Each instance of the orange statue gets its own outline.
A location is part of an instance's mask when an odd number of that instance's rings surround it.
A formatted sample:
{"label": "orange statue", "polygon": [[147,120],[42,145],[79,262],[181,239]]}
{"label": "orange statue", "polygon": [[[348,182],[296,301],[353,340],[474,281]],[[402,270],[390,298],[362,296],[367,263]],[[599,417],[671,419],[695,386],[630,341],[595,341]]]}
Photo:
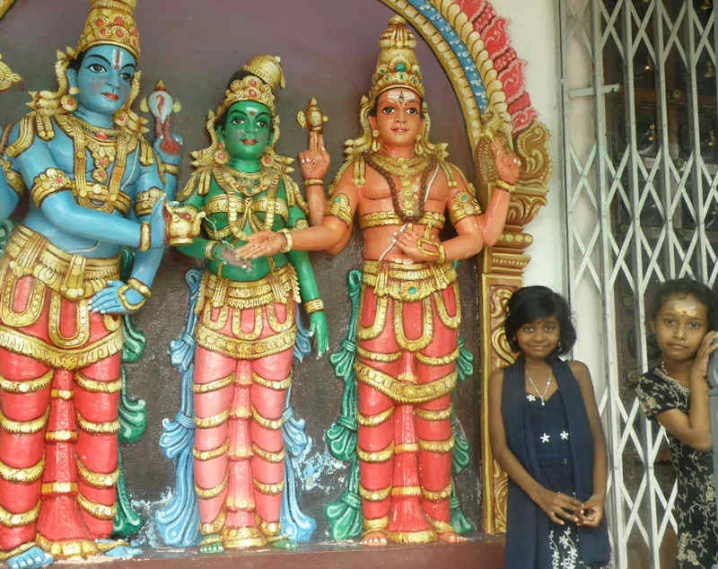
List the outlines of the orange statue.
{"label": "orange statue", "polygon": [[[458,168],[447,161],[446,145],[429,142],[430,122],[421,72],[415,54],[416,41],[402,17],[394,16],[380,39],[380,54],[368,96],[362,98],[360,114],[363,136],[347,143],[347,159],[339,171],[321,225],[284,234],[266,232],[255,234],[238,253],[248,259],[275,253],[281,249],[324,250],[337,254],[348,243],[355,213],[364,237],[363,288],[361,294],[355,372],[358,385],[358,450],[365,545],[462,540],[450,524],[451,453],[454,443],[450,422],[452,392],[458,379],[455,365],[460,317],[459,290],[453,261],[467,258],[496,242],[504,226],[513,187],[519,172],[519,160],[495,138],[492,147],[498,179],[486,213],[482,213],[473,188]],[[319,147],[300,156],[301,163],[310,166],[324,161]],[[443,242],[438,236],[448,216],[458,235]],[[308,188],[316,198],[318,185]]]}

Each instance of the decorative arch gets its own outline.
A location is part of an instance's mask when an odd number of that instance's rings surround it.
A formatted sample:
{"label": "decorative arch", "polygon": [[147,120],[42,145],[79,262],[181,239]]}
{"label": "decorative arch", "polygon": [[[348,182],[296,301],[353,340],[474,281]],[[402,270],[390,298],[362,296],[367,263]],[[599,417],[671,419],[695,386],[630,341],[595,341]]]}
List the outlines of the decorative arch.
{"label": "decorative arch", "polygon": [[545,204],[552,164],[548,146],[549,136],[546,126],[539,122],[525,87],[523,72],[525,64],[511,47],[506,30],[507,21],[497,15],[492,5],[485,0],[379,0],[410,23],[429,45],[449,78],[462,111],[474,160],[475,176],[481,203],[487,203],[491,184],[496,175],[492,168],[481,167],[491,155],[481,136],[482,126],[490,114],[501,121],[500,131],[512,144],[521,161],[521,172],[511,204],[506,227],[498,243],[484,252],[478,265],[480,318],[481,393],[483,530],[488,533],[504,533],[506,529],[507,476],[493,459],[488,432],[488,376],[493,368],[509,364],[513,359],[503,331],[503,307],[512,292],[523,284],[523,272],[531,258],[523,253],[533,239],[524,229]]}

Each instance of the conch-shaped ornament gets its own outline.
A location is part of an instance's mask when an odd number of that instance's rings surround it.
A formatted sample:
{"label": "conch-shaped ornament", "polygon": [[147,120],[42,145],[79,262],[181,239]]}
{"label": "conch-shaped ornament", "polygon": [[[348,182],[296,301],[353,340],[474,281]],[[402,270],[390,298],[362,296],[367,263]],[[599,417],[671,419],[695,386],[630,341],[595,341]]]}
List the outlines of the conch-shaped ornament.
{"label": "conch-shaped ornament", "polygon": [[322,111],[315,97],[311,97],[308,105],[305,110],[297,112],[296,120],[301,127],[308,130],[309,132],[322,133],[324,123],[328,121],[328,117],[322,113]]}
{"label": "conch-shaped ornament", "polygon": [[200,233],[201,221],[205,216],[205,212],[198,211],[195,207],[186,205],[183,206],[175,205],[165,202],[165,214],[167,241],[172,246],[186,245],[191,244],[194,238]]}

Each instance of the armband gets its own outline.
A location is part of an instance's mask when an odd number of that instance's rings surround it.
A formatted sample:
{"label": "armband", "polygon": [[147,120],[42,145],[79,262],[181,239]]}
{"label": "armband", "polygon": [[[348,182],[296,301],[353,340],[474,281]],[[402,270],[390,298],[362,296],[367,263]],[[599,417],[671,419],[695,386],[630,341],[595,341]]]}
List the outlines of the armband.
{"label": "armband", "polygon": [[211,240],[205,245],[204,251],[204,255],[208,260],[212,261],[216,260],[214,256],[214,250],[215,246],[220,242]]}
{"label": "armband", "polygon": [[351,226],[353,219],[351,211],[351,204],[349,198],[346,194],[338,194],[331,198],[327,207],[326,214],[337,217],[348,226]]}
{"label": "armband", "polygon": [[67,190],[71,190],[72,186],[72,182],[65,173],[58,169],[54,168],[49,168],[34,178],[34,184],[31,193],[31,197],[38,208],[40,207],[44,200],[52,194]]}
{"label": "armband", "polygon": [[310,186],[321,186],[325,185],[323,179],[313,178],[309,178],[311,179],[306,179],[303,184],[304,184],[305,189],[306,188]]}
{"label": "armband", "polygon": [[135,199],[134,211],[137,217],[143,217],[151,214],[152,209],[157,202],[165,195],[164,191],[159,188],[153,187],[146,191],[138,193]]}
{"label": "armband", "polygon": [[[430,241],[424,238],[419,238],[417,241],[417,249],[423,254],[435,259],[438,263],[444,263],[446,258],[444,247],[440,242],[436,242]],[[436,250],[432,250],[426,247],[434,248]]]}
{"label": "armband", "polygon": [[469,216],[477,216],[482,213],[481,208],[476,198],[467,191],[461,190],[455,193],[449,209],[450,218],[452,225]]}
{"label": "armband", "polygon": [[163,163],[162,165],[162,169],[163,173],[172,175],[177,176],[179,172],[179,167],[175,165],[167,163]]}

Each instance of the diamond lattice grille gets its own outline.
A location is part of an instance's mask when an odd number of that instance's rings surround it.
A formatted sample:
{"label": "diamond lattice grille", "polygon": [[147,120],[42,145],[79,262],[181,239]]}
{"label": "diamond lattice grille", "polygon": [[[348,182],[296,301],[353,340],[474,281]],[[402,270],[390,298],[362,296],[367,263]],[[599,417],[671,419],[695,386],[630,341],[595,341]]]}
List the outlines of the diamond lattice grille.
{"label": "diamond lattice grille", "polygon": [[662,568],[675,556],[675,520],[671,512],[676,496],[675,478],[666,460],[665,432],[644,419],[632,390],[637,374],[649,369],[658,354],[646,332],[645,292],[657,281],[686,275],[713,284],[718,274],[718,147],[716,132],[716,41],[712,0],[560,0],[564,90],[564,173],[567,191],[568,259],[572,302],[577,309],[578,342],[574,357],[587,361],[593,372],[610,454],[608,513],[616,564],[619,568]]}

